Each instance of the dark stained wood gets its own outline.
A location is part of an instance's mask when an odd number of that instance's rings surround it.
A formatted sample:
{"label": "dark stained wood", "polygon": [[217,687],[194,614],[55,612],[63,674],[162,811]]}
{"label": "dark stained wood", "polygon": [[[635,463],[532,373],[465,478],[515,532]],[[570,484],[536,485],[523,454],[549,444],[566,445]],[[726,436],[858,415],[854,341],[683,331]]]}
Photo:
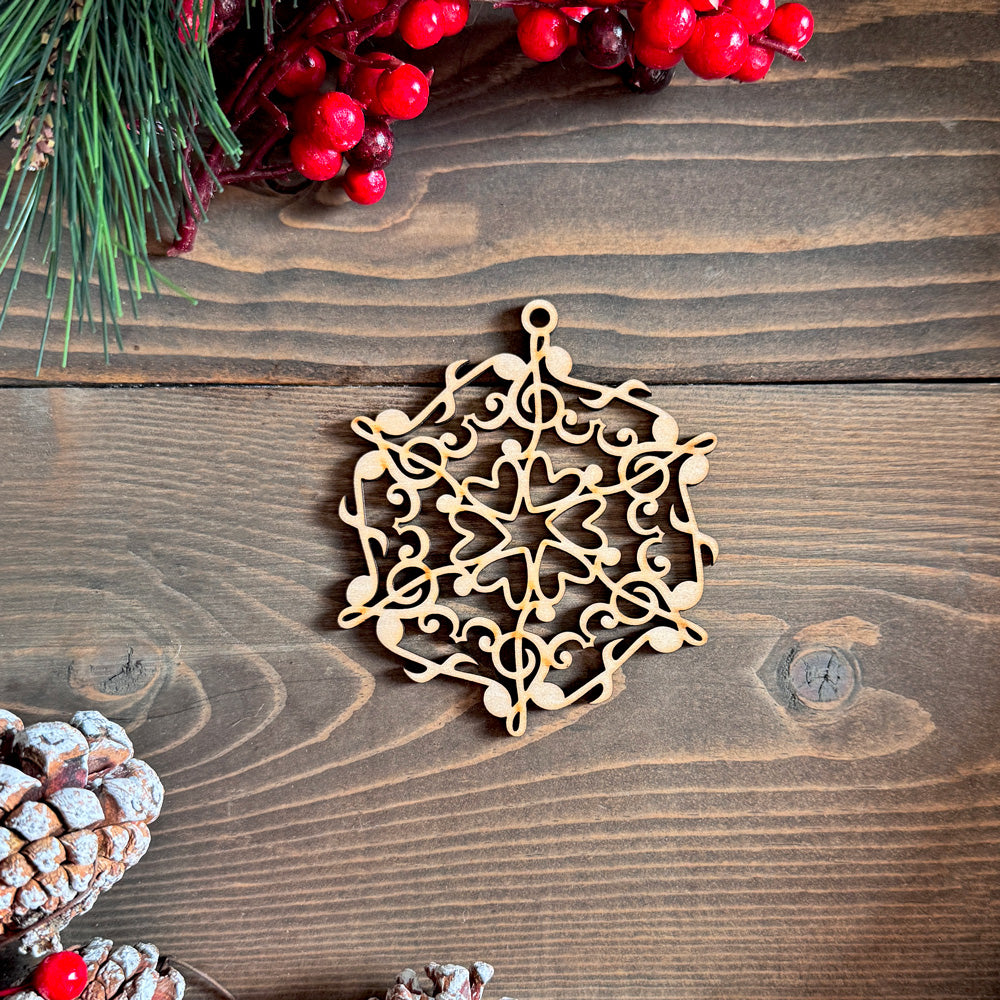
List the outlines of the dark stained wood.
{"label": "dark stained wood", "polygon": [[[93,706],[127,723],[140,753],[161,772],[168,795],[147,859],[70,932],[149,940],[220,978],[243,1000],[363,998],[383,990],[399,968],[426,960],[489,960],[499,968],[494,995],[533,1000],[668,998],[938,998],[995,996],[1000,977],[998,810],[998,397],[994,385],[660,387],[654,396],[690,434],[712,429],[721,437],[710,477],[693,491],[700,522],[722,545],[695,616],[710,632],[707,647],[631,660],[624,689],[607,705],[535,717],[526,739],[510,740],[459,684],[411,684],[365,629],[343,632],[330,625],[358,563],[351,540],[333,515],[357,454],[348,419],[392,405],[410,410],[430,395],[423,389],[6,389],[0,421],[0,689],[3,704],[31,719]],[[862,690],[837,711],[794,709],[775,684],[781,662],[795,642],[850,646],[860,662]]]}
{"label": "dark stained wood", "polygon": [[[321,383],[429,382],[454,357],[487,355],[499,332],[515,343],[518,309],[532,296],[549,296],[561,311],[564,341],[584,371],[664,382],[855,380],[995,377],[1000,374],[998,124],[1000,25],[996,0],[897,0],[877,3],[844,1],[817,6],[818,30],[805,65],[784,64],[761,86],[705,85],[681,70],[667,91],[651,97],[621,92],[613,75],[591,72],[577,62],[534,67],[517,54],[509,14],[478,8],[478,24],[439,50],[432,107],[420,120],[400,125],[388,196],[378,207],[352,207],[330,190],[291,199],[233,190],[217,200],[190,259],[164,262],[164,272],[202,301],[196,309],[174,295],[144,302],[140,318],[125,323],[125,351],[106,365],[93,335],[77,334],[68,370],[60,370],[58,331],[42,368],[45,380],[94,383],[203,382]],[[28,274],[0,340],[0,380],[32,380],[44,306],[41,278]]]}

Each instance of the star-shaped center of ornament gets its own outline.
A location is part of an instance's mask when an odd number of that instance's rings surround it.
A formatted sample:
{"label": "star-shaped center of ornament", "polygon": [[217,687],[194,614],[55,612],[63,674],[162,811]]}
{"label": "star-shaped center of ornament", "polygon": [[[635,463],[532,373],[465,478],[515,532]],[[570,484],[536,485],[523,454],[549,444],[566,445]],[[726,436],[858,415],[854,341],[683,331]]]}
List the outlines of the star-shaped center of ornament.
{"label": "star-shaped center of ornament", "polygon": [[[448,515],[460,538],[450,552],[456,572],[453,588],[459,596],[500,590],[510,608],[521,613],[522,622],[533,616],[540,621],[551,621],[569,583],[590,584],[609,566],[617,565],[622,553],[612,546],[598,522],[608,503],[595,488],[605,474],[596,463],[581,470],[574,468],[556,469],[550,456],[540,448],[523,447],[514,439],[504,441],[490,477],[470,476],[463,480],[455,493],[439,497],[438,510]],[[510,572],[510,560],[524,568],[523,579]]]}

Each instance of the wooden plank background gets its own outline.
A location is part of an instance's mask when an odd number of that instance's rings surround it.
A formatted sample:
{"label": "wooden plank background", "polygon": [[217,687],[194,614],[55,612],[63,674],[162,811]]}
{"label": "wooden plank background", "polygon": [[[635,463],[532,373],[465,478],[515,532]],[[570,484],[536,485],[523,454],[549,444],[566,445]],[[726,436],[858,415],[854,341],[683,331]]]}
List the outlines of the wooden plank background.
{"label": "wooden plank background", "polygon": [[[290,200],[234,190],[217,201],[192,258],[165,266],[202,304],[150,299],[108,367],[84,332],[64,372],[51,351],[39,382],[32,377],[42,302],[30,274],[0,347],[0,703],[33,720],[92,706],[123,722],[168,788],[148,858],[66,935],[146,939],[217,976],[242,1000],[361,1000],[384,990],[398,969],[430,960],[491,961],[499,970],[489,996],[527,1000],[965,998],[1000,997],[998,661],[998,253],[998,6],[986,0],[848,0],[817,6],[819,29],[806,66],[784,66],[763,86],[704,85],[682,76],[661,96],[631,97],[576,64],[531,67],[515,54],[509,28],[490,12],[441,56],[432,109],[401,130],[386,203],[368,210],[340,204],[332,191]],[[358,452],[349,419],[394,405],[410,412],[430,398],[448,362],[521,348],[516,314],[536,294],[552,298],[562,314],[556,335],[585,377],[611,382],[639,375],[687,433],[718,433],[710,477],[693,491],[700,523],[722,548],[694,617],[710,634],[706,647],[632,659],[611,703],[532,717],[527,737],[512,741],[461,684],[409,682],[368,630],[339,631],[334,622],[359,556],[335,513]],[[851,649],[860,661],[860,689],[836,712],[794,709],[776,681],[782,661],[805,638]]]}

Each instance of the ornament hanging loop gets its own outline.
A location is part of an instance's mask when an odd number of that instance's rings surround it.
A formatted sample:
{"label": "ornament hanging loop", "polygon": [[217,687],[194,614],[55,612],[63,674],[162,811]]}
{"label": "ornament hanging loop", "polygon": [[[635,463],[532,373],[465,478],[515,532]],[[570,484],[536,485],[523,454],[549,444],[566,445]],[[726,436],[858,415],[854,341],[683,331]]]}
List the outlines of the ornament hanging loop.
{"label": "ornament hanging loop", "polygon": [[556,326],[558,321],[558,314],[556,308],[550,301],[540,298],[529,301],[523,308],[521,314],[521,323],[524,330],[535,338],[546,338]]}

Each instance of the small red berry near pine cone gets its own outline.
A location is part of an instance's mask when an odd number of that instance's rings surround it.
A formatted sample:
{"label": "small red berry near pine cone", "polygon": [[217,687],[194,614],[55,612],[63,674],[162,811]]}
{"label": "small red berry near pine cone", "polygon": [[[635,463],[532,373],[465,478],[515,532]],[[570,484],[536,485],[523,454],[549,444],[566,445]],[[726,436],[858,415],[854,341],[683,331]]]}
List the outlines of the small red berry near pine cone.
{"label": "small red berry near pine cone", "polygon": [[35,970],[32,979],[32,987],[45,1000],[77,1000],[87,986],[88,972],[86,962],[78,953],[71,951],[61,951],[46,956]]}
{"label": "small red berry near pine cone", "polygon": [[385,173],[381,170],[374,170],[366,171],[352,166],[348,168],[343,177],[343,187],[349,198],[356,203],[366,205],[372,204],[380,200],[385,193],[387,185]]}
{"label": "small red berry near pine cone", "polygon": [[768,28],[768,35],[778,41],[782,42],[799,49],[808,43],[812,36],[814,24],[813,17],[809,9],[799,2],[781,4],[776,10]]}
{"label": "small red berry near pine cone", "polygon": [[7,997],[20,994],[30,987],[34,994],[46,1000],[77,1000],[88,986],[88,967],[81,955],[73,951],[58,951],[45,956],[31,975],[29,986],[21,986],[0,990],[0,997]]}

